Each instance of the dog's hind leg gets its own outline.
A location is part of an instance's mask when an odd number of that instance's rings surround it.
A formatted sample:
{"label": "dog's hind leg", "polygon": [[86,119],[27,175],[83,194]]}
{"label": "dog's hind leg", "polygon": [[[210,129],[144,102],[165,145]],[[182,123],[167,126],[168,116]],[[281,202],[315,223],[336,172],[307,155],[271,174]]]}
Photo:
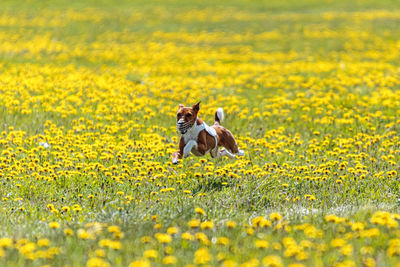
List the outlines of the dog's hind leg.
{"label": "dog's hind leg", "polygon": [[225,147],[228,153],[229,152],[233,155],[244,156],[245,154],[244,150],[240,150],[235,140],[232,135],[232,138],[228,140],[230,141],[228,142],[226,142]]}
{"label": "dog's hind leg", "polygon": [[239,150],[237,144],[233,135],[230,131],[224,128],[222,131],[222,137],[223,135],[222,142],[222,146],[226,148],[230,153],[235,154],[239,154],[240,151]]}
{"label": "dog's hind leg", "polygon": [[222,148],[219,153],[221,157],[224,156],[226,156],[232,159],[236,158],[236,156],[227,150],[228,149]]}

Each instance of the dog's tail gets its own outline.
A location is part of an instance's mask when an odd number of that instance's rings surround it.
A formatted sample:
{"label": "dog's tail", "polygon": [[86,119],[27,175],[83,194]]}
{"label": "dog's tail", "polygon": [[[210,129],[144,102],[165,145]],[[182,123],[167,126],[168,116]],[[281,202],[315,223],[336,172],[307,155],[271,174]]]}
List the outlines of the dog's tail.
{"label": "dog's tail", "polygon": [[224,118],[224,113],[222,108],[218,108],[215,113],[215,120],[214,124],[216,125],[220,125]]}

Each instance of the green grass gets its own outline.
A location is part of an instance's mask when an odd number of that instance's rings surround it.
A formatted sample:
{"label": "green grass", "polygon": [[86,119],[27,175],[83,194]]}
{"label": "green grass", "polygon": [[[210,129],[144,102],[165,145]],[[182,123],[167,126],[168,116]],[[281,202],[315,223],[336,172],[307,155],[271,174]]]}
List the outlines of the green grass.
{"label": "green grass", "polygon": [[[206,246],[212,257],[207,264],[230,266],[228,260],[240,264],[255,260],[267,266],[269,254],[279,256],[284,265],[300,262],[304,266],[369,266],[391,266],[400,260],[398,215],[400,208],[398,115],[400,111],[399,77],[400,7],[395,0],[331,1],[93,1],[4,1],[0,2],[0,204],[0,238],[10,237],[13,243],[8,246],[0,239],[0,265],[7,266],[91,266],[90,259],[97,258],[99,265],[124,266],[144,258],[143,252],[154,248],[159,254],[152,264],[160,267],[168,254],[177,258],[176,267],[198,262],[194,253]],[[223,125],[232,131],[246,156],[237,160],[188,157],[175,167],[171,163],[171,154],[178,146],[174,116],[179,102],[190,106],[200,100],[201,104],[200,117],[211,125],[215,109],[221,105],[227,114]],[[24,242],[36,242],[45,237],[59,252],[52,256],[47,247],[30,249]],[[157,241],[156,233],[166,233],[169,227],[178,227],[178,232],[167,245]],[[195,219],[214,222],[213,229],[191,228],[187,223]],[[109,239],[123,247],[114,249],[101,246]],[[263,228],[256,225],[260,215],[272,224]],[[328,222],[325,215],[344,217],[343,222]],[[256,248],[255,240],[268,240],[268,248]],[[337,238],[344,238],[350,247],[332,245]],[[192,242],[181,238],[184,232],[198,235]],[[356,222],[363,222],[364,230],[352,229]],[[229,245],[217,244],[222,236],[229,239]],[[116,225],[121,229],[113,234],[106,227]],[[51,229],[50,222],[60,222],[60,228]],[[228,221],[237,222],[235,229],[227,227]],[[379,211],[389,212],[379,222]],[[297,242],[295,247],[288,244],[290,237]],[[204,216],[194,211],[199,207],[205,211]],[[283,219],[272,219],[277,211]],[[377,237],[369,234],[375,229],[379,230]],[[204,233],[208,240],[201,240],[200,233]],[[73,230],[71,237],[64,229]]]}

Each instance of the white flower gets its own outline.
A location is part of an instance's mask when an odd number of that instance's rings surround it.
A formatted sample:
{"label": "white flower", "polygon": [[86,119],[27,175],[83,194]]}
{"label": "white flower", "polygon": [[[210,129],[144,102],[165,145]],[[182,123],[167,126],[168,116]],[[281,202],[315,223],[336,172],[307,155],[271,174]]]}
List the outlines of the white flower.
{"label": "white flower", "polygon": [[48,148],[51,146],[46,142],[39,142],[39,146],[43,146],[44,148]]}

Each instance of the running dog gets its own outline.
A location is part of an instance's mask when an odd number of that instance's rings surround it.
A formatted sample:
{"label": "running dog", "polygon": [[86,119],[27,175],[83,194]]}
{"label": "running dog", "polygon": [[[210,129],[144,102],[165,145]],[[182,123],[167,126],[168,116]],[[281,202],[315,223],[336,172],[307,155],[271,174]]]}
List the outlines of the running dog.
{"label": "running dog", "polygon": [[[178,109],[176,127],[181,136],[179,144],[179,151],[174,152],[172,156],[172,163],[177,164],[178,160],[188,156],[192,153],[197,156],[203,156],[209,153],[214,158],[225,156],[235,159],[236,155],[243,156],[245,151],[239,149],[234,137],[230,131],[221,126],[221,122],[225,116],[222,108],[218,108],[215,115],[214,125],[209,126],[197,116],[200,108],[200,102],[190,107],[184,107],[181,103]],[[221,149],[218,147],[224,147]]]}

